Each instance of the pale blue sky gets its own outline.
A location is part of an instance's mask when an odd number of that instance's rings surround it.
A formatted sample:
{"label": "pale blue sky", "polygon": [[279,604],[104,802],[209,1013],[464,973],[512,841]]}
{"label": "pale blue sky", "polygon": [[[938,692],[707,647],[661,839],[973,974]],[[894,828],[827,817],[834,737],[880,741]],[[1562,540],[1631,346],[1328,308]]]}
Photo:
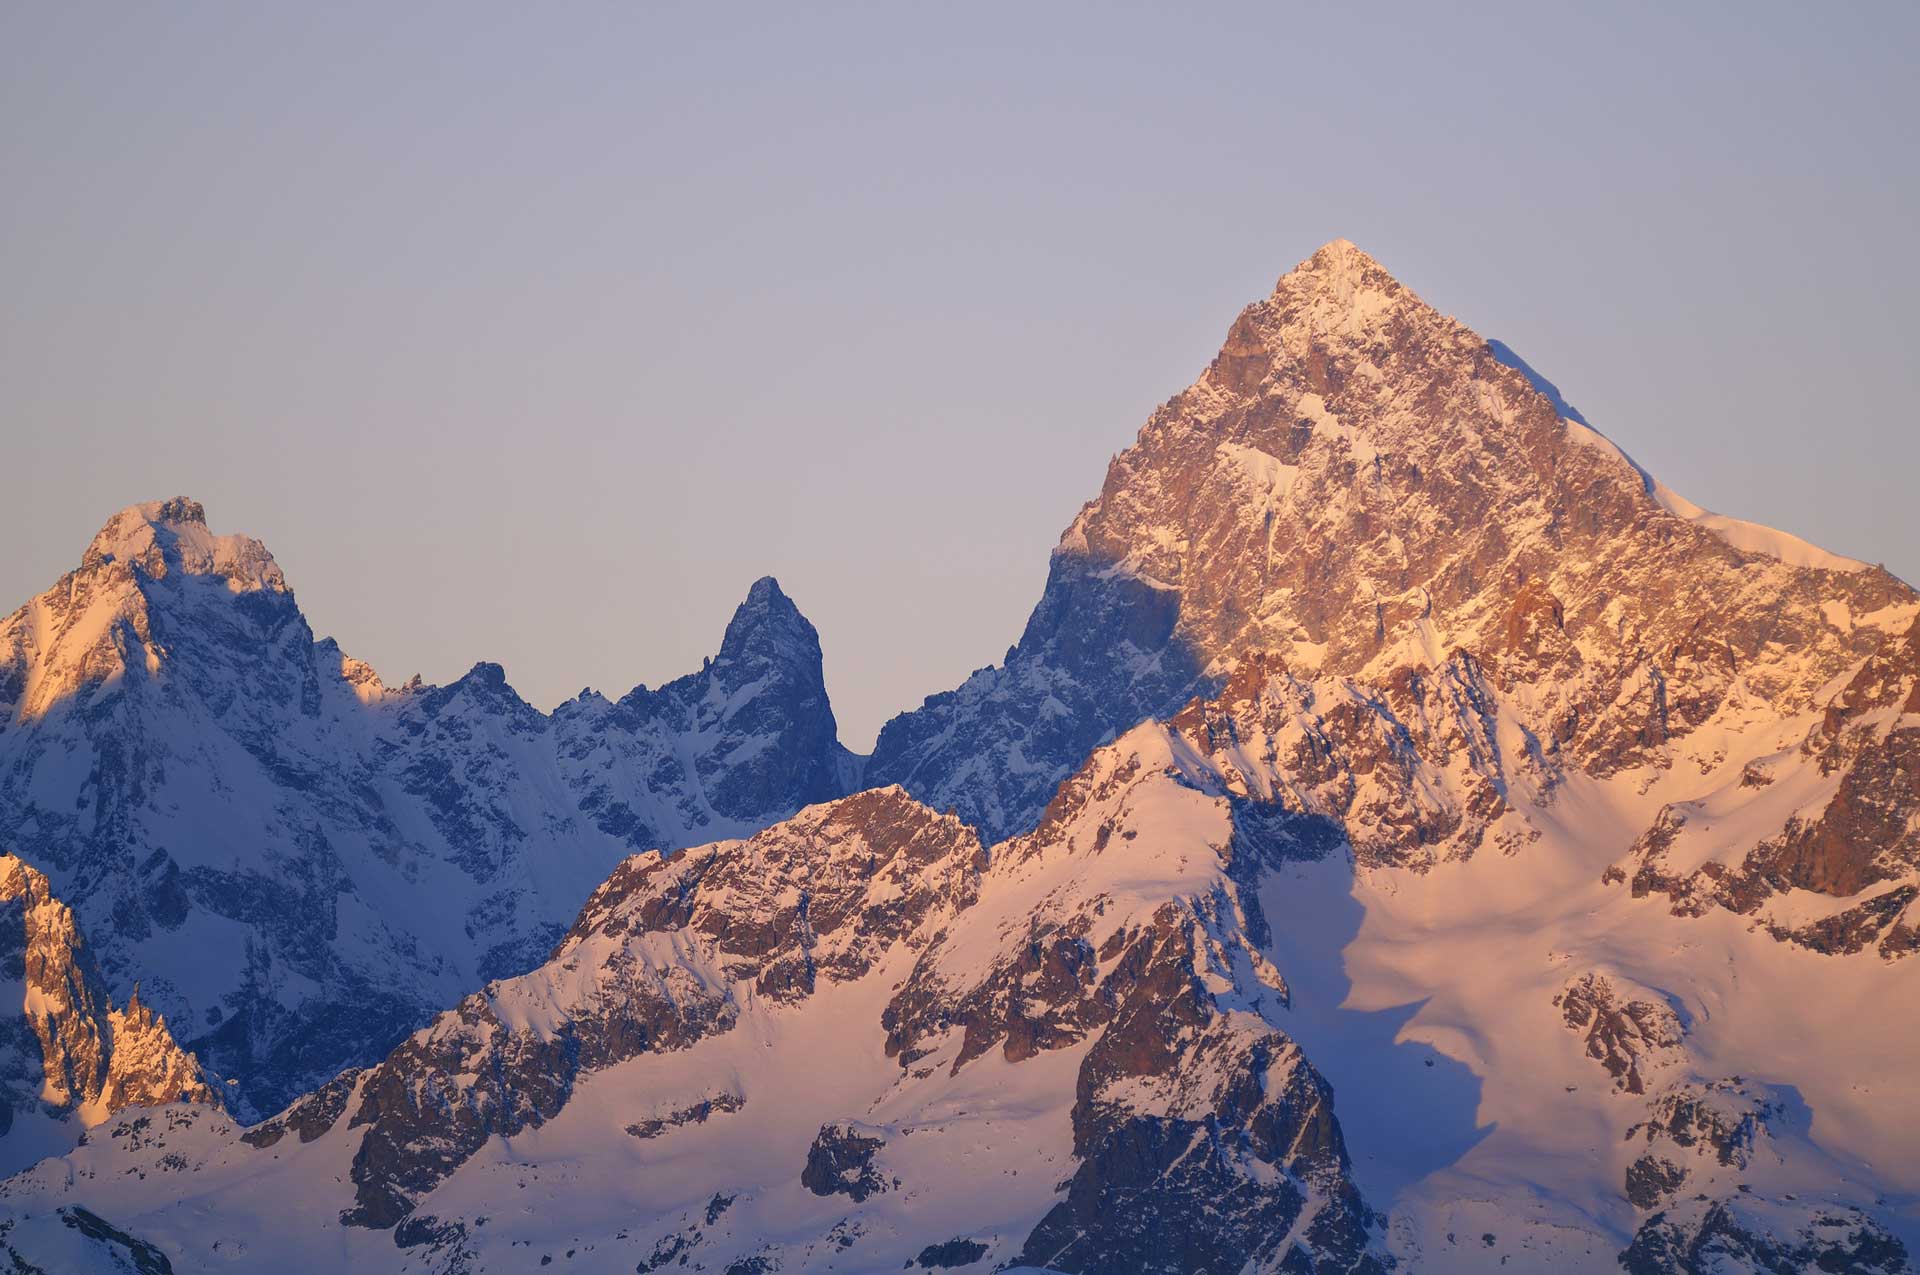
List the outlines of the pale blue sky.
{"label": "pale blue sky", "polygon": [[774,572],[820,629],[846,742],[864,749],[883,718],[1000,657],[1039,593],[1049,548],[1144,418],[1211,358],[1236,311],[1327,238],[1350,237],[1439,307],[1513,346],[1613,438],[1686,497],[1920,578],[1913,302],[1920,276],[1920,5],[1830,5],[1226,6],[607,6],[9,5],[0,9],[0,449],[0,608],[51,584],[117,507],[178,492],[204,500],[215,528],[256,534],[276,552],[313,623],[388,677],[445,680],[488,658],[543,708],[589,684],[613,694],[697,667],[753,578]]}

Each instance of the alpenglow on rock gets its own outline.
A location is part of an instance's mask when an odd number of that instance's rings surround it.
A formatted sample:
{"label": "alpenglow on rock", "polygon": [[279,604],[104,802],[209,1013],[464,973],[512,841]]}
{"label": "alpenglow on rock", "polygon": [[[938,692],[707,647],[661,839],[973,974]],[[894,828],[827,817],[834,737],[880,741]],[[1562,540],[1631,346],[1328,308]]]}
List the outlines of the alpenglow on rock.
{"label": "alpenglow on rock", "polygon": [[122,1009],[114,1008],[70,907],[52,895],[47,878],[13,855],[0,856],[0,987],[0,1166],[15,1172],[46,1154],[70,1150],[80,1132],[128,1108],[190,1103],[219,1107],[220,1100],[192,1056],[178,1047],[162,1018],[131,993]]}
{"label": "alpenglow on rock", "polygon": [[1791,713],[1882,639],[1881,627],[1828,623],[1831,605],[1860,618],[1912,605],[1913,592],[1886,572],[1825,553],[1783,534],[1707,513],[1660,486],[1590,427],[1562,415],[1531,369],[1418,298],[1352,243],[1331,242],[1238,316],[1217,356],[1194,384],[1154,413],[1059,542],[1041,600],[1007,660],[886,724],[868,768],[870,782],[894,782],[998,836],[1032,826],[1058,783],[1101,741],[1146,718],[1168,714],[1256,652],[1272,652],[1297,671],[1382,682],[1397,670],[1439,667],[1456,648],[1542,691],[1528,725],[1550,758],[1603,774],[1666,756],[1722,703],[1738,671],[1776,710]]}
{"label": "alpenglow on rock", "polygon": [[314,637],[273,557],[257,540],[210,532],[200,504],[181,498],[132,507],[109,520],[74,571],[0,623],[0,838],[75,903],[116,997],[135,985],[214,1071],[233,1079],[237,1111],[264,1115],[347,1066],[375,1061],[403,1034],[483,980],[537,965],[592,888],[629,852],[746,833],[850,786],[858,768],[837,740],[814,631],[770,578],[755,583],[707,668],[653,691],[641,686],[615,703],[589,692],[546,716],[519,699],[497,665],[482,664],[451,685],[386,687],[369,667]]}
{"label": "alpenglow on rock", "polygon": [[[705,845],[621,860],[562,934],[505,921],[473,928],[469,969],[524,973],[463,985],[420,1030],[249,1128],[197,1104],[115,1116],[78,1147],[0,1184],[0,1259],[52,1268],[392,1269],[901,1270],[1372,1272],[1829,1270],[1909,1275],[1920,1230],[1920,987],[1910,958],[1920,943],[1920,596],[1884,572],[1685,502],[1611,445],[1516,355],[1435,312],[1350,244],[1329,244],[1245,313],[1200,381],[1155,414],[1056,549],[1048,590],[1010,661],[891,723],[866,771],[830,744],[811,630],[759,588],[711,668],[675,687],[534,714],[490,667],[443,691],[386,692],[358,672],[332,720],[381,722],[364,781],[407,818],[449,827],[432,887],[530,866],[507,828],[532,828],[526,791],[570,793],[572,817],[608,842],[707,819]],[[874,783],[738,836],[722,827],[740,792]],[[628,748],[628,715],[682,730],[674,749]],[[206,553],[247,580],[267,577],[238,549]],[[516,933],[558,939],[529,964]],[[544,824],[528,843],[574,845]]]}

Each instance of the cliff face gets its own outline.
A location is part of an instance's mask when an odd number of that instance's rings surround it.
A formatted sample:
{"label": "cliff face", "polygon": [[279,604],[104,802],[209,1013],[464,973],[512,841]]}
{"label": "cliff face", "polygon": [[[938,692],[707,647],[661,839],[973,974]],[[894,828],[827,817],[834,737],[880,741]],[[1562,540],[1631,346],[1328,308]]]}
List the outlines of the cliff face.
{"label": "cliff face", "polygon": [[[114,1008],[71,909],[52,895],[46,877],[12,855],[0,856],[0,975],[5,978],[4,1059],[0,1118],[7,1122],[2,1138],[18,1117],[45,1117],[76,1128],[96,1125],[124,1109],[184,1102],[218,1106],[221,1099],[203,1076],[196,1060],[177,1045],[163,1019],[133,995],[123,1008]],[[30,1155],[41,1146],[41,1139],[26,1137],[0,1145]]]}

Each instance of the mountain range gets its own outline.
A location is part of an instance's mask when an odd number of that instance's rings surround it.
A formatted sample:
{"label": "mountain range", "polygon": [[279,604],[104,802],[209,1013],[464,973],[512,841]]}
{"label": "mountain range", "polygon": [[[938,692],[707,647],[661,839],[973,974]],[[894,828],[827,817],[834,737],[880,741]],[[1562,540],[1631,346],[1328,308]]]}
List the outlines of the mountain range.
{"label": "mountain range", "polygon": [[517,697],[498,665],[480,664],[452,685],[386,687],[369,667],[314,636],[273,558],[257,540],[211,533],[198,503],[178,498],[129,508],[107,522],[74,571],[0,623],[0,812],[7,847],[46,873],[59,896],[73,900],[111,986],[142,985],[207,1067],[232,1082],[238,1115],[268,1114],[348,1066],[378,1057],[443,1005],[488,979],[537,964],[611,866],[634,849],[673,848],[753,829],[850,789],[859,764],[838,744],[815,631],[770,578],[754,584],[705,668],[657,689],[637,687],[616,702],[589,691],[544,715]]}
{"label": "mountain range", "polygon": [[1920,980],[1920,595],[1884,570],[1688,503],[1617,448],[1514,352],[1438,312],[1349,242],[1334,241],[1240,314],[1199,379],[1155,411],[1055,547],[1044,594],[1005,660],[887,723],[868,758],[838,744],[816,632],[770,578],[754,584],[705,668],[665,686],[534,710],[487,664],[447,687],[392,687],[311,629],[264,546],[213,532],[192,500],[142,504],[111,519],[72,572],[0,624],[1,869],[21,1015],[7,1036],[0,1245],[19,1269],[816,1270],[1283,1271],[1908,1271],[1920,1230]]}

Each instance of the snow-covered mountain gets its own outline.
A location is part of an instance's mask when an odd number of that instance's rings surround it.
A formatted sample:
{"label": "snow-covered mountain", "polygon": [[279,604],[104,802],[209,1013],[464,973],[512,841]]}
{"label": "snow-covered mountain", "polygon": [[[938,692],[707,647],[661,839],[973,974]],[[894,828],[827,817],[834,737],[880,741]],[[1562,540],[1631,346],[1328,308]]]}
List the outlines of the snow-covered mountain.
{"label": "snow-covered mountain", "polygon": [[857,767],[837,741],[815,632],[770,578],[755,583],[705,669],[655,690],[639,687],[615,703],[589,691],[546,716],[517,697],[497,665],[481,664],[452,685],[386,687],[369,667],[313,636],[272,556],[254,539],[212,534],[198,503],[176,498],[116,514],[89,546],[78,569],[0,623],[0,844],[42,870],[77,909],[109,986],[122,997],[137,983],[211,1069],[231,1080],[239,1112],[266,1114],[347,1066],[372,1062],[432,1013],[486,979],[537,965],[592,889],[626,853],[745,833],[850,787]]}
{"label": "snow-covered mountain", "polygon": [[[629,857],[600,884],[543,964],[447,995],[446,1010],[366,1068],[342,1072],[251,1129],[205,1105],[121,1113],[77,1149],[0,1185],[0,1241],[16,1261],[79,1269],[166,1259],[188,1268],[494,1270],[546,1264],[585,1270],[1481,1271],[1908,1271],[1920,1231],[1920,965],[1920,596],[1885,572],[1685,502],[1614,447],[1515,355],[1432,309],[1351,244],[1333,242],[1241,315],[1201,379],[1155,414],[1060,542],[1044,596],[1008,661],[890,723],[864,767],[832,746],[733,743],[703,756],[786,759],[832,798],[760,830],[713,825],[694,849]],[[428,789],[454,808],[540,771],[509,723],[572,742],[550,753],[575,817],[613,840],[650,792],[721,789],[689,756],[662,780],[608,740],[627,701],[476,715],[500,743],[478,763],[424,703],[505,689],[472,677],[445,692],[357,693],[351,708],[404,758],[455,753]],[[546,830],[515,843],[522,858],[561,840]],[[732,692],[686,691],[672,702],[731,703]]]}
{"label": "snow-covered mountain", "polygon": [[[1346,1272],[1517,1269],[1905,1272],[1917,1159],[1909,1042],[1920,995],[1903,966],[1863,952],[1837,959],[1779,943],[1760,928],[1675,916],[1599,879],[1592,788],[1570,784],[1524,849],[1426,868],[1356,863],[1339,826],[1260,758],[1291,755],[1327,726],[1279,689],[1195,705],[1100,749],[1060,791],[1034,832],[985,848],[968,826],[887,787],[812,808],[749,839],[630,859],[596,892],[547,965],[471,994],[368,1071],[351,1072],[250,1130],[205,1107],[125,1114],[85,1146],[0,1185],[0,1240],[19,1261],[99,1264],[138,1245],[189,1268],[475,1272],[553,1264],[594,1271],[992,1269]],[[1379,784],[1457,796],[1474,785],[1470,768],[1417,757]],[[105,1240],[75,1230],[76,1215],[110,1229]]]}
{"label": "snow-covered mountain", "polygon": [[1590,427],[1567,417],[1512,356],[1426,304],[1350,242],[1325,246],[1236,319],[1219,355],[1190,388],[1156,411],[1058,544],[1044,595],[1007,660],[885,726],[868,770],[999,835],[1033,826],[1055,787],[1101,739],[1173,710],[1256,652],[1272,653],[1296,673],[1382,685],[1415,669],[1438,675],[1462,651],[1492,686],[1525,689],[1524,717],[1541,764],[1608,775],[1637,765],[1694,765],[1721,750],[1718,728],[1806,711],[1824,688],[1920,614],[1913,591],[1889,575],[1759,527],[1707,514],[1660,486]]}
{"label": "snow-covered mountain", "polygon": [[167,1148],[187,1161],[182,1180],[137,1173],[155,1153],[108,1138],[6,1185],[15,1248],[29,1261],[68,1238],[58,1209],[86,1208],[193,1266],[228,1260],[297,1270],[414,1261],[433,1269],[475,1271],[573,1254],[590,1269],[884,1269],[1013,1261],[1070,1269],[1134,1269],[1146,1258],[1181,1269],[1381,1270],[1383,1228],[1354,1185],[1329,1086],[1283,1030],[1287,983],[1262,954],[1263,926],[1251,890],[1291,842],[1238,843],[1231,803],[1165,728],[1146,727],[1094,759],[1033,835],[986,850],[970,828],[886,787],[813,808],[750,839],[628,860],[593,897],[545,967],[471,995],[388,1056],[244,1134],[212,1111],[179,1122]]}

